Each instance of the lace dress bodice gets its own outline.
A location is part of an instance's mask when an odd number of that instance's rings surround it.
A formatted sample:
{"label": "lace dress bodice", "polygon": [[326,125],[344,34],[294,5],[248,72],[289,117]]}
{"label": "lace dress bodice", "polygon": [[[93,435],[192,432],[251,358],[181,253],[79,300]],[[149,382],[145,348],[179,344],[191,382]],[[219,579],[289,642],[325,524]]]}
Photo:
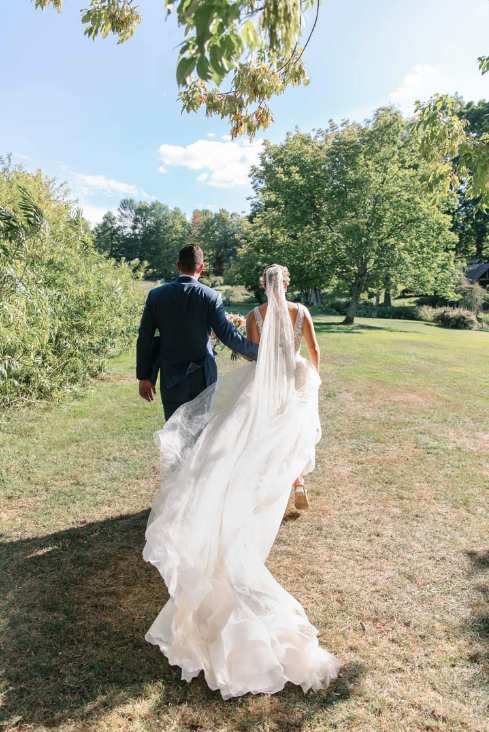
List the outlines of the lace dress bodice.
{"label": "lace dress bodice", "polygon": [[[305,309],[302,304],[298,304],[298,311],[294,329],[294,343],[295,353],[299,354],[302,339],[304,323]],[[254,314],[259,336],[261,338],[263,326],[263,319],[258,306],[254,308]]]}

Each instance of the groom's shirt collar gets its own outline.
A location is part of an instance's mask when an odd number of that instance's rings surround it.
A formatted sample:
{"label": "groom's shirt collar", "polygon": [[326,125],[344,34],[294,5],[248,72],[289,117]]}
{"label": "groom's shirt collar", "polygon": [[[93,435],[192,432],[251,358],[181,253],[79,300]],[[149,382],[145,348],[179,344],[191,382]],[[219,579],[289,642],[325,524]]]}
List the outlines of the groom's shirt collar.
{"label": "groom's shirt collar", "polygon": [[183,274],[178,277],[176,281],[183,282],[198,282],[197,278],[191,275],[185,274]]}

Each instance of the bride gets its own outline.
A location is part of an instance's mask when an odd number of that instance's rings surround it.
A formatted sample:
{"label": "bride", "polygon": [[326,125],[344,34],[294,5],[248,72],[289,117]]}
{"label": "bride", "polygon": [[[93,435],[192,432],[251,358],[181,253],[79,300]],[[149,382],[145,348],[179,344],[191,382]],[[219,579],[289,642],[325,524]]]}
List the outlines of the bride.
{"label": "bride", "polygon": [[[208,687],[221,692],[223,699],[254,693],[276,693],[289,681],[304,689],[324,689],[337,674],[341,662],[319,645],[316,628],[309,622],[302,605],[279,584],[265,565],[287,505],[292,484],[303,486],[302,476],[314,470],[316,445],[321,435],[317,402],[320,379],[317,371],[319,354],[311,318],[305,307],[288,304],[285,293],[289,278],[287,269],[274,263],[263,272],[268,303],[247,314],[247,337],[260,344],[257,362],[245,364],[205,390],[192,401],[181,406],[154,437],[160,451],[162,482],[149,515],[143,558],[158,568],[171,596],[145,636],[147,641],[159,647],[171,664],[180,666],[184,680],[190,681],[203,670]],[[313,364],[298,355],[304,333]]]}

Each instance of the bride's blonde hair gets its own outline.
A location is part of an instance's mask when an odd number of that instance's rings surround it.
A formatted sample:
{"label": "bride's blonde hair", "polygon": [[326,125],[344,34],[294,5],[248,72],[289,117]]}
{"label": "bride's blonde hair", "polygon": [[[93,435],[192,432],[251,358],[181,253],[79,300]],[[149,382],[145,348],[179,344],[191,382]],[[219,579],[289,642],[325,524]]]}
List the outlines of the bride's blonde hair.
{"label": "bride's blonde hair", "polygon": [[259,279],[260,285],[265,288],[266,282],[266,275],[267,271],[271,268],[279,268],[282,270],[283,278],[284,283],[288,285],[290,282],[290,273],[287,267],[275,263],[267,266],[264,270],[262,274]]}

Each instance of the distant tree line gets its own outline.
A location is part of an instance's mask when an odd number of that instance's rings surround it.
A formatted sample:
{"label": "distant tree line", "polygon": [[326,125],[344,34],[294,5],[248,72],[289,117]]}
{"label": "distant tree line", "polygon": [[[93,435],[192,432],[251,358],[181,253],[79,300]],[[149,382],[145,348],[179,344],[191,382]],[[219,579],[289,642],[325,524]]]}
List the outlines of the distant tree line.
{"label": "distant tree line", "polygon": [[214,213],[207,209],[194,210],[190,219],[178,208],[171,209],[166,205],[157,201],[151,203],[141,202],[129,198],[121,201],[116,214],[108,212],[94,230],[94,239],[96,248],[117,260],[147,262],[146,273],[147,278],[170,280],[178,275],[176,264],[180,248],[185,244],[192,243],[200,245],[204,251],[206,267],[216,276],[222,276],[236,259],[238,250],[242,243],[244,232],[248,223],[245,217],[222,209]]}

